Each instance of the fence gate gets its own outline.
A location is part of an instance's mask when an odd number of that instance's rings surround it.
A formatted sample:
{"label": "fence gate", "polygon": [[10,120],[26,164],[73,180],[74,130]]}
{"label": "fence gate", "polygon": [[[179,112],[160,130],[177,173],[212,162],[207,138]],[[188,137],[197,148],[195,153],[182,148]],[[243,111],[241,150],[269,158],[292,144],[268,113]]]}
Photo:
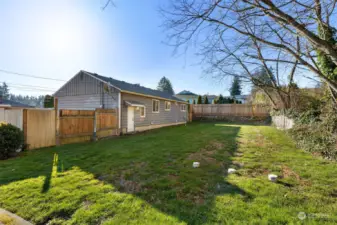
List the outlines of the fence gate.
{"label": "fence gate", "polygon": [[82,142],[89,141],[93,139],[116,135],[118,134],[117,129],[117,118],[116,109],[98,109],[94,110],[60,110],[59,115],[59,122],[58,133],[57,137],[59,144],[64,144]]}

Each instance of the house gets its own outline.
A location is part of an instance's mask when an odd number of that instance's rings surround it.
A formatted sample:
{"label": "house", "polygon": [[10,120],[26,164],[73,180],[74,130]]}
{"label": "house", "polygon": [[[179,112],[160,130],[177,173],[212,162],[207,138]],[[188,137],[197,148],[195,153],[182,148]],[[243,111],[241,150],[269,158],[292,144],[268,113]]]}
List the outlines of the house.
{"label": "house", "polygon": [[207,97],[209,105],[210,104],[214,104],[214,101],[218,99],[218,96],[216,95],[206,95],[202,96],[203,100],[202,101],[204,102],[206,97]]}
{"label": "house", "polygon": [[[185,90],[182,91],[175,95],[178,98],[191,104],[192,104],[194,100],[196,104],[198,100],[198,95],[192,92]],[[205,100],[206,95],[207,96],[209,104],[211,104],[215,102],[213,101],[219,97],[215,95],[209,95],[207,94],[202,96],[202,102],[206,101]]]}
{"label": "house", "polygon": [[191,105],[193,102],[193,101],[197,102],[198,96],[198,95],[192,92],[185,90],[182,91],[175,95],[175,97],[176,97],[186,102],[189,102]]}
{"label": "house", "polygon": [[144,87],[138,84],[133,84],[85,71],[80,71],[71,79],[57,91],[53,95],[56,100],[58,109],[71,109],[92,110],[98,108],[109,109],[114,108],[118,109],[118,123],[119,131],[124,133],[147,130],[172,125],[183,124],[187,122],[187,103],[168,93]]}
{"label": "house", "polygon": [[244,104],[248,102],[250,97],[250,95],[235,95],[234,98],[236,100],[242,102],[242,104]]}
{"label": "house", "polygon": [[0,90],[0,108],[8,108],[19,109],[28,108],[32,108],[32,106],[18,102],[10,100],[4,99],[3,96],[2,90]]}

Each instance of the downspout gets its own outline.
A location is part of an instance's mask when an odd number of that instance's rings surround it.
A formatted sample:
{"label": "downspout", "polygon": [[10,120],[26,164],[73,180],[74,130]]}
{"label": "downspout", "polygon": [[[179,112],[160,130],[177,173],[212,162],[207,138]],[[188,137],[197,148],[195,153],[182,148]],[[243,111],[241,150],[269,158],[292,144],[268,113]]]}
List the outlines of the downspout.
{"label": "downspout", "polygon": [[122,103],[121,105],[121,93],[119,90],[118,97],[118,121],[119,135],[121,132],[121,119],[122,121],[121,107]]}

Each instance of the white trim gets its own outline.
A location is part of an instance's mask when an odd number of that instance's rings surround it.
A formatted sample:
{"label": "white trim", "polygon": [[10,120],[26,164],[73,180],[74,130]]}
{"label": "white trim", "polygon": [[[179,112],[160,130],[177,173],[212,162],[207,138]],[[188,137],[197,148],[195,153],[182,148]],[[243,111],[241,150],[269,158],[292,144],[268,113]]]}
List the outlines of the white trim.
{"label": "white trim", "polygon": [[124,90],[121,90],[122,93],[130,94],[135,95],[141,96],[145,97],[158,99],[163,100],[174,102],[185,103],[186,105],[186,101],[180,100],[182,101],[166,98],[153,95],[150,95],[138,93]]}
{"label": "white trim", "polygon": [[[165,101],[164,105],[165,111],[171,111],[171,102],[169,101]],[[169,103],[169,109],[166,109],[166,103]]]}
{"label": "white trim", "polygon": [[121,129],[121,92],[119,92],[118,95],[118,119],[119,121],[118,120],[119,124],[119,129]]}
{"label": "white trim", "polygon": [[82,71],[82,70],[80,71],[88,75],[88,76],[92,76],[91,77],[96,79],[111,86],[112,87],[120,91],[123,91],[121,89],[115,86],[110,83],[100,79],[92,75],[88,72],[86,71]]}
{"label": "white trim", "polygon": [[[160,111],[160,100],[154,99],[152,99],[152,113],[159,113]],[[153,111],[153,101],[157,101],[158,103],[158,111]]]}
{"label": "white trim", "polygon": [[[145,106],[141,106],[139,110],[140,110],[140,116],[141,118],[145,118],[146,116],[146,107]],[[141,108],[144,108],[144,116],[141,115]]]}
{"label": "white trim", "polygon": [[83,71],[80,71],[77,73],[69,80],[63,85],[53,94],[51,95],[54,96],[64,87],[70,82]]}
{"label": "white trim", "polygon": [[135,104],[130,102],[126,100],[125,99],[125,103],[129,106],[140,107],[144,107],[144,104]]}

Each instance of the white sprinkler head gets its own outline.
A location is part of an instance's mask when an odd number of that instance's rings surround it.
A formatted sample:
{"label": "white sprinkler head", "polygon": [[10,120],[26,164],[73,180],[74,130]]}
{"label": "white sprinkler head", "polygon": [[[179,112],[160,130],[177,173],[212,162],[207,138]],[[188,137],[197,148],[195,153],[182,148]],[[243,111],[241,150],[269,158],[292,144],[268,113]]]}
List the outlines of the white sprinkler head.
{"label": "white sprinkler head", "polygon": [[271,182],[276,182],[278,177],[277,175],[273,174],[269,174],[268,176],[268,180],[273,181]]}
{"label": "white sprinkler head", "polygon": [[193,162],[193,167],[196,168],[200,166],[200,163],[198,162]]}
{"label": "white sprinkler head", "polygon": [[228,174],[232,174],[236,172],[236,169],[232,168],[229,168],[228,170]]}

